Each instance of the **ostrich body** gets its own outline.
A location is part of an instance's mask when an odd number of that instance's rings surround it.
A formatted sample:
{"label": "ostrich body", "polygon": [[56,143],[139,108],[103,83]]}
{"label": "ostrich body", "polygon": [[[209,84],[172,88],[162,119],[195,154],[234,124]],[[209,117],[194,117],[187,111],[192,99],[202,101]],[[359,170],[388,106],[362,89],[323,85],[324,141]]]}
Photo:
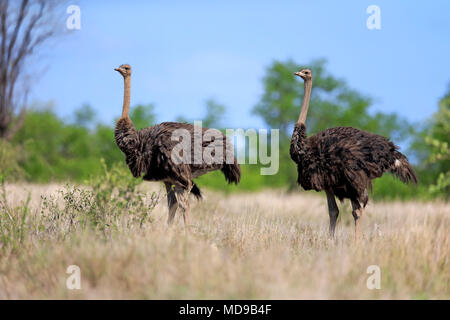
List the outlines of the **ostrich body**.
{"label": "ostrich body", "polygon": [[[191,153],[198,152],[203,155],[203,151],[215,140],[203,141],[197,148],[193,138],[197,135],[194,126],[186,123],[164,122],[141,130],[137,130],[129,117],[130,97],[131,67],[126,64],[115,69],[124,77],[124,96],[122,116],[116,123],[115,132],[115,139],[118,146],[125,155],[127,165],[135,178],[142,176],[145,181],[163,181],[166,187],[169,211],[168,224],[172,223],[178,208],[182,210],[185,228],[189,223],[189,204],[188,197],[191,192],[197,199],[201,199],[201,191],[192,180],[213,170],[221,170],[229,183],[240,183],[240,167],[233,154],[232,158],[235,162],[228,164],[224,159],[222,163],[201,161],[200,163],[189,163],[173,161],[172,151],[179,142],[172,137],[177,130],[186,130],[191,135]],[[226,137],[218,131],[214,130],[223,140],[224,154],[233,150]],[[201,135],[203,136],[208,129],[202,128]]]}
{"label": "ostrich body", "polygon": [[385,137],[350,127],[334,127],[318,133],[308,138],[306,134],[305,122],[308,109],[312,85],[312,73],[308,68],[294,74],[304,79],[304,97],[299,118],[295,126],[291,141],[290,156],[297,165],[298,177],[298,183],[306,190],[325,191],[327,196],[328,208],[330,219],[330,235],[334,237],[336,222],[339,212],[336,202],[335,196],[342,201],[346,198],[351,200],[352,208],[352,213],[355,223],[355,237],[357,240],[359,222],[362,212],[368,201],[368,194],[367,190],[371,188],[371,180],[380,177],[386,172],[392,173],[404,183],[412,182],[417,183],[417,178],[406,157],[398,151],[398,147]]}

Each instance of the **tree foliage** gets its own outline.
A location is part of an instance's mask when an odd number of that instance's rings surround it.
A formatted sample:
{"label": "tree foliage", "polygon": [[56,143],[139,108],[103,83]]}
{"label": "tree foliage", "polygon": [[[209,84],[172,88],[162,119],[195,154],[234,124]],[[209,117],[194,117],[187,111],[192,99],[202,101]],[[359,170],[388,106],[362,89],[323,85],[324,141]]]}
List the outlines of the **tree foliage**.
{"label": "tree foliage", "polygon": [[189,119],[180,115],[177,119],[177,121],[182,122],[189,123],[193,123],[194,120],[201,120],[203,127],[219,129],[223,128],[223,119],[225,114],[226,108],[223,104],[219,103],[213,99],[211,97],[205,101],[205,113],[202,119]]}
{"label": "tree foliage", "polygon": [[135,106],[131,109],[130,116],[137,130],[139,130],[149,126],[154,125],[156,120],[154,112],[154,106],[153,104],[149,104],[145,105],[140,104]]}
{"label": "tree foliage", "polygon": [[440,101],[438,110],[432,117],[432,122],[429,130],[429,134],[426,136],[425,140],[429,147],[430,151],[428,162],[433,165],[434,169],[437,173],[437,177],[434,184],[430,186],[430,192],[442,192],[448,199],[450,196],[450,84],[444,97]]}
{"label": "tree foliage", "polygon": [[[124,157],[115,144],[113,127],[93,122],[96,117],[94,109],[86,104],[74,112],[75,123],[67,123],[60,119],[54,112],[51,104],[43,106],[36,106],[28,111],[24,121],[24,125],[17,133],[13,141],[15,145],[22,147],[24,151],[23,158],[19,162],[27,174],[29,180],[43,182],[54,180],[63,180],[82,181],[102,173],[102,167],[100,161],[101,157],[109,167],[118,162],[123,162]],[[152,105],[136,105],[130,115],[137,128],[142,128],[153,124],[155,120]]]}

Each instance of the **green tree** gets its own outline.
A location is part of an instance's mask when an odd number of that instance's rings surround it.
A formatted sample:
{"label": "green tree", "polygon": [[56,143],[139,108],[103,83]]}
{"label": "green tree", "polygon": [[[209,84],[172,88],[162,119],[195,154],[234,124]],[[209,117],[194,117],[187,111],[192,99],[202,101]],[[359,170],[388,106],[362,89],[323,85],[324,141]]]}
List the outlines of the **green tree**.
{"label": "green tree", "polygon": [[[102,172],[100,160],[102,157],[108,166],[124,161],[124,156],[115,144],[114,135],[114,128],[106,125],[100,124],[95,125],[95,110],[88,105],[84,105],[74,112],[75,124],[67,123],[62,120],[53,112],[52,105],[33,107],[27,112],[24,122],[24,126],[19,130],[14,138],[14,144],[23,151],[19,163],[26,173],[29,180],[47,182],[51,180],[64,180],[83,181]],[[152,125],[155,121],[153,110],[153,105],[139,105],[133,108],[130,116],[138,129]]]}
{"label": "green tree", "polygon": [[206,113],[203,119],[203,126],[206,127],[220,129],[218,128],[223,128],[223,119],[225,112],[226,108],[224,105],[217,102],[212,99],[208,99],[206,102]]}
{"label": "green tree", "polygon": [[[222,104],[217,102],[214,99],[210,98],[205,101],[205,115],[201,118],[203,127],[219,129],[223,128],[223,119],[226,111],[226,107]],[[178,122],[193,123],[194,119],[189,119],[183,116],[178,116],[177,119]]]}
{"label": "green tree", "polygon": [[96,113],[94,109],[88,104],[83,104],[82,106],[74,111],[75,124],[79,126],[86,127],[88,127],[93,124],[96,118]]}
{"label": "green tree", "polygon": [[112,127],[102,124],[98,124],[96,128],[95,132],[92,138],[92,142],[94,145],[95,150],[99,157],[103,158],[107,166],[110,167],[118,162],[124,162],[124,156],[120,150],[117,146],[115,142],[114,134],[114,130]]}
{"label": "green tree", "polygon": [[101,170],[100,163],[98,163],[99,156],[92,142],[92,135],[86,128],[75,125],[66,124],[54,114],[50,105],[38,108],[33,108],[28,111],[24,120],[24,124],[15,136],[13,142],[24,150],[23,158],[21,164],[30,180],[42,182],[47,182],[51,180],[76,180],[80,181],[87,178],[92,174],[95,174]]}
{"label": "green tree", "polygon": [[434,184],[429,188],[433,192],[443,193],[446,198],[450,198],[450,83],[447,92],[440,101],[438,110],[432,117],[431,126],[425,140],[430,149],[428,161],[436,172],[436,178]]}
{"label": "green tree", "polygon": [[[345,81],[332,76],[326,69],[326,59],[312,60],[307,66],[313,71],[313,86],[307,123],[308,133],[314,133],[334,126],[350,126],[384,135],[398,140],[406,138],[407,134],[411,132],[411,127],[406,120],[398,118],[397,114],[371,113],[370,108],[373,99],[348,87]],[[279,128],[284,136],[290,137],[294,123],[298,118],[301,103],[304,94],[303,84],[292,74],[305,66],[289,60],[285,62],[276,61],[268,67],[266,75],[263,80],[264,93],[259,102],[253,109],[253,113],[262,117],[265,122],[272,128]]]}
{"label": "green tree", "polygon": [[156,118],[154,112],[154,105],[152,104],[148,104],[144,105],[140,104],[131,108],[130,117],[134,124],[137,130],[139,130],[155,124]]}
{"label": "green tree", "polygon": [[51,111],[51,104],[38,109],[35,107],[28,111],[24,120],[24,124],[15,136],[13,142],[17,145],[22,146],[24,151],[24,159],[21,164],[31,180],[42,182],[48,182],[54,175],[55,165],[60,161],[61,157],[59,154],[63,132],[63,122]]}
{"label": "green tree", "polygon": [[8,180],[19,180],[25,178],[25,172],[19,164],[22,158],[23,154],[22,150],[18,147],[13,145],[9,142],[3,139],[0,139],[0,183],[3,179]]}

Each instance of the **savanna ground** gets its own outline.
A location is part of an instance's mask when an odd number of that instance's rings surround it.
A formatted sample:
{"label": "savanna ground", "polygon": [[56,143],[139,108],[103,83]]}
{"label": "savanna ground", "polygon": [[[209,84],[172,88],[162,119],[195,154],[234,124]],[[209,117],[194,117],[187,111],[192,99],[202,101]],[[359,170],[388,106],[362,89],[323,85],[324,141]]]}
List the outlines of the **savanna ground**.
{"label": "savanna ground", "polygon": [[[325,196],[311,192],[286,193],[279,191],[266,191],[255,193],[225,194],[207,191],[204,202],[192,200],[191,229],[186,234],[180,217],[172,228],[167,227],[166,197],[160,184],[144,183],[138,186],[127,182],[112,190],[106,184],[113,184],[114,176],[107,176],[104,181],[80,188],[58,185],[4,184],[2,192],[0,230],[0,298],[5,299],[118,299],[367,299],[450,299],[449,251],[450,247],[450,204],[442,202],[370,202],[361,221],[362,238],[355,244],[353,221],[348,203],[340,204],[341,211],[335,241],[328,238],[328,219]],[[66,286],[68,265],[78,265],[81,271],[81,290],[68,290]],[[366,286],[369,265],[378,265],[381,269],[381,289],[369,290]]]}

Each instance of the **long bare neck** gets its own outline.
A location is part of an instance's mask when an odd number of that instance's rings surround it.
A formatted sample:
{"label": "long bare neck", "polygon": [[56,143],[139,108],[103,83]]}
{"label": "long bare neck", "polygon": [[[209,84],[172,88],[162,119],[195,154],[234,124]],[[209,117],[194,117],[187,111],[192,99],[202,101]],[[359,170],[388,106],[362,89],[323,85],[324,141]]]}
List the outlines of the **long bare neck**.
{"label": "long bare neck", "polygon": [[298,121],[296,122],[299,124],[305,124],[306,120],[307,113],[308,111],[311,93],[312,85],[312,80],[305,80],[304,85],[304,98],[302,102],[301,110]]}
{"label": "long bare neck", "polygon": [[129,76],[125,77],[124,78],[124,92],[123,105],[123,109],[121,118],[129,118],[130,100],[130,95],[131,77]]}

